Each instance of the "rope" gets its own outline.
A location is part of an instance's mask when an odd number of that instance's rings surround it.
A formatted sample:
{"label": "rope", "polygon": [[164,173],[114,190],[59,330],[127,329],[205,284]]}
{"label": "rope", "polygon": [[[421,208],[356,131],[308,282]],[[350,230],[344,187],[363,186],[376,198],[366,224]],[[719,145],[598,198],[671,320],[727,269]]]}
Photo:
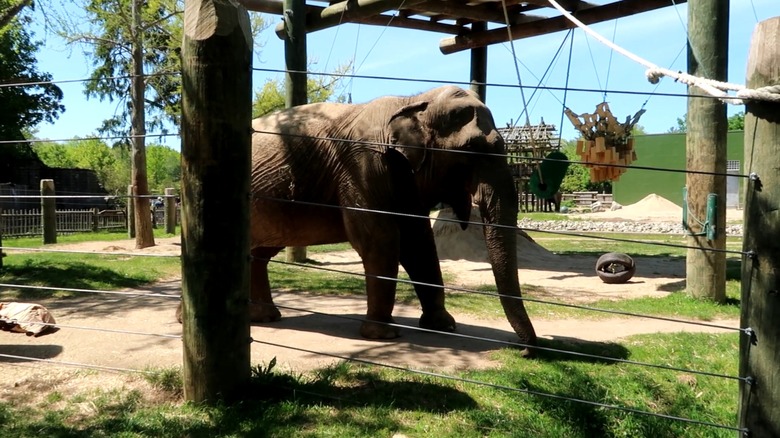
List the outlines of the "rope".
{"label": "rope", "polygon": [[[664,76],[668,76],[689,86],[696,86],[712,96],[731,104],[740,105],[744,104],[744,100],[762,100],[774,102],[780,102],[780,85],[767,86],[756,89],[748,89],[743,85],[735,84],[697,77],[680,71],[676,72],[656,65],[618,46],[591,29],[572,15],[554,0],[548,0],[550,4],[569,20],[599,41],[621,54],[647,68],[646,75],[649,82],[655,84]],[[725,91],[736,91],[736,98],[730,95]]]}

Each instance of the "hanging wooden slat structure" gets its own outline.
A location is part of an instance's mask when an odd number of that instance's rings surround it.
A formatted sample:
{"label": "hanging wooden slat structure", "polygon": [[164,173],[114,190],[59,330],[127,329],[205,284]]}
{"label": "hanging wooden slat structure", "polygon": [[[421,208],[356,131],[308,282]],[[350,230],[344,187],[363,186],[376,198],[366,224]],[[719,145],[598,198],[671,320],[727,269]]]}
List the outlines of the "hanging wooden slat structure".
{"label": "hanging wooden slat structure", "polygon": [[592,182],[615,181],[626,171],[626,167],[636,160],[636,153],[633,147],[633,138],[631,138],[631,131],[645,110],[640,110],[633,117],[627,117],[626,123],[620,123],[613,115],[607,103],[598,104],[595,113],[585,113],[578,115],[567,108],[565,113],[574,126],[581,132],[582,139],[578,140],[576,152],[586,164],[590,171],[590,178]]}

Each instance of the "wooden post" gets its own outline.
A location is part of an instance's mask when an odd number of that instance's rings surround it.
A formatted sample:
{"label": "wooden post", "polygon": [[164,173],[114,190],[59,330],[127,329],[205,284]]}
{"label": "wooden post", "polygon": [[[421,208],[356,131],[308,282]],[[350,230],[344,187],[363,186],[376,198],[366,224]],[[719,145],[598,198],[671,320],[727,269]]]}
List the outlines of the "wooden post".
{"label": "wooden post", "polygon": [[[752,340],[743,334],[740,344],[740,376],[753,378],[754,384],[740,383],[739,425],[748,429],[751,437],[780,437],[780,331],[778,316],[780,312],[780,174],[778,168],[780,161],[780,104],[760,101],[748,101],[746,105],[744,163],[747,172],[756,176],[747,183],[745,196],[743,249],[756,255],[751,259],[745,258],[742,265],[741,328],[751,328],[755,336]],[[780,84],[780,47],[776,44],[780,39],[780,16],[759,22],[754,32],[747,63],[747,87],[751,89]]]}
{"label": "wooden post", "polygon": [[49,197],[55,195],[55,190],[54,181],[50,179],[43,179],[40,181],[41,199],[41,223],[43,231],[43,244],[53,244],[57,242],[56,217],[56,199]]}
{"label": "wooden post", "polygon": [[3,244],[2,241],[2,237],[4,226],[4,222],[2,214],[2,206],[0,206],[0,270],[2,270],[3,266],[3,258],[5,257],[5,253],[2,249]]}
{"label": "wooden post", "polygon": [[127,216],[126,216],[128,236],[131,240],[135,238],[135,222],[134,218],[135,202],[134,197],[135,193],[133,189],[133,185],[128,185],[127,196],[128,194],[127,205]]}
{"label": "wooden post", "polygon": [[[486,102],[487,63],[488,49],[486,45],[478,48],[471,49],[470,89],[478,94],[482,102]],[[472,32],[484,32],[487,28],[486,22],[474,22],[471,26]]]}
{"label": "wooden post", "polygon": [[176,230],[176,208],[174,196],[176,191],[172,188],[165,188],[165,195],[166,195],[164,203],[165,209],[165,223],[166,233],[171,234],[175,234]]}
{"label": "wooden post", "polygon": [[[689,227],[693,233],[704,233],[704,229],[696,220],[703,222],[707,219],[707,198],[709,194],[717,194],[716,222],[710,225],[715,227],[716,235],[714,240],[708,240],[706,234],[688,237],[686,244],[704,249],[688,249],[686,262],[687,274],[687,293],[695,297],[709,298],[718,302],[725,302],[725,253],[706,250],[710,249],[725,250],[726,161],[726,141],[727,127],[726,104],[716,99],[708,98],[688,98],[688,118],[686,144],[687,152],[686,169],[716,173],[720,175],[687,174],[686,179]],[[727,80],[728,24],[729,2],[721,0],[696,0],[688,3],[688,27],[689,31],[688,72],[696,76],[723,81]],[[689,94],[705,94],[702,90],[694,86],[689,86]]]}
{"label": "wooden post", "polygon": [[245,391],[250,377],[249,286],[249,227],[252,83],[251,78],[252,36],[248,14],[244,7],[228,0],[188,0],[185,4],[182,55],[182,245],[183,355],[184,395],[186,400],[212,402],[218,399],[237,399]]}
{"label": "wooden post", "polygon": [[[307,91],[307,58],[306,35],[306,7],[305,0],[283,0],[283,17],[286,34],[285,43],[285,56],[287,72],[285,77],[286,99],[286,107],[289,108],[294,106],[303,105],[308,102]],[[286,261],[300,263],[305,262],[307,255],[306,247],[287,247],[286,252]]]}

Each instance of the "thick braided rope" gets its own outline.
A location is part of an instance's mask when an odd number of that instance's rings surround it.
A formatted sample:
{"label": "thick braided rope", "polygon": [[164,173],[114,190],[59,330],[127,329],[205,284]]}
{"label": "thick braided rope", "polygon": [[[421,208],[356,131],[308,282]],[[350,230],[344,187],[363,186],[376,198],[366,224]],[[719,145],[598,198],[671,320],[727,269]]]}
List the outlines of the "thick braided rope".
{"label": "thick braided rope", "polygon": [[[647,68],[646,76],[650,82],[655,84],[664,76],[672,77],[676,80],[687,85],[693,85],[718,98],[725,102],[737,105],[742,105],[746,99],[780,102],[780,85],[767,86],[756,89],[749,89],[742,85],[727,83],[698,77],[685,73],[672,71],[658,66],[616,45],[591,29],[572,15],[554,0],[547,0],[550,4],[569,20],[599,41],[616,51]],[[736,92],[736,96],[731,96],[726,92],[730,90]]]}

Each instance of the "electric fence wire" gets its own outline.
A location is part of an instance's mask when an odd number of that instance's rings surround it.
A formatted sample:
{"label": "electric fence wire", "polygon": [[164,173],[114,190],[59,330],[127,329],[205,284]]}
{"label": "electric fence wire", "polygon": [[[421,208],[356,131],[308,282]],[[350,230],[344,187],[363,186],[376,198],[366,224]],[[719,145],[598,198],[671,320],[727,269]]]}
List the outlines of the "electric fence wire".
{"label": "electric fence wire", "polygon": [[569,397],[561,395],[542,392],[524,388],[520,388],[485,382],[474,379],[459,377],[446,374],[383,363],[357,358],[328,353],[320,352],[303,348],[285,345],[267,341],[251,340],[256,343],[303,352],[316,355],[321,355],[338,359],[386,368],[426,376],[482,386],[513,392],[573,402],[608,409],[612,409],[639,415],[644,415],[692,424],[746,433],[747,429],[665,414],[656,413],[628,407]]}
{"label": "electric fence wire", "polygon": [[179,137],[180,133],[155,133],[151,134],[146,134],[114,136],[95,136],[61,139],[30,139],[8,140],[0,140],[0,145],[7,144],[30,143],[41,143],[64,142],[90,140],[96,140],[100,141],[105,140],[133,139],[137,138],[160,137]]}
{"label": "electric fence wire", "polygon": [[[681,93],[656,93],[652,91],[618,90],[612,90],[564,87],[523,85],[485,82],[484,85],[489,87],[504,88],[522,88],[528,90],[539,90],[562,91],[590,93],[603,93],[631,95],[644,96],[651,94],[655,96],[690,98],[690,97],[701,98],[718,99],[719,98],[705,93],[701,94]],[[342,77],[361,79],[422,83],[428,83],[444,85],[449,84],[454,85],[471,86],[473,82],[467,81],[444,80],[425,78],[417,78],[371,75],[363,75],[343,73],[334,73],[295,70],[275,68],[253,67],[252,70],[265,72],[299,74]]]}
{"label": "electric fence wire", "polygon": [[519,157],[504,153],[494,153],[479,151],[444,149],[432,149],[424,146],[412,145],[407,145],[364,140],[356,140],[344,138],[321,136],[313,136],[300,134],[286,133],[275,131],[253,129],[252,132],[266,134],[288,137],[344,143],[361,145],[378,146],[390,148],[415,149],[425,150],[427,152],[447,154],[445,153],[492,157],[522,160],[564,162],[575,164],[607,166],[665,172],[685,173],[690,174],[720,176],[730,176],[753,179],[757,176],[754,174],[740,174],[694,170],[627,165],[599,163],[584,161],[552,159],[544,157],[537,158],[533,157]]}
{"label": "electric fence wire", "polygon": [[[683,249],[691,249],[712,252],[729,253],[744,256],[752,257],[753,252],[683,245],[664,242],[651,242],[604,236],[592,236],[585,234],[581,234],[561,231],[545,230],[536,228],[524,227],[520,227],[516,225],[492,224],[486,224],[482,222],[467,221],[451,218],[438,218],[437,220],[454,223],[497,228],[538,232],[542,233],[562,235],[573,237],[590,238],[608,241],[635,243],[641,243],[646,245],[650,245]],[[327,204],[305,201],[287,199],[255,194],[252,198],[285,203],[346,210],[350,211],[380,214],[402,217],[423,219],[430,220],[429,216],[358,207]]]}
{"label": "electric fence wire", "polygon": [[[291,350],[363,364],[442,379],[513,392],[568,401],[631,413],[704,426],[735,431],[747,430],[736,427],[671,415],[656,413],[629,407],[575,398],[562,395],[503,385],[441,373],[434,372],[358,358],[345,356],[266,341],[256,340],[250,337],[250,342]],[[150,370],[145,370],[89,364],[67,361],[63,361],[0,353],[0,357],[20,361],[35,361],[50,364],[125,373],[154,373]],[[68,326],[60,324],[39,323],[43,325],[49,325],[67,328],[135,335],[161,337],[171,339],[181,339],[181,335],[170,335],[119,330],[101,329],[79,326]],[[14,322],[1,319],[4,322]]]}

